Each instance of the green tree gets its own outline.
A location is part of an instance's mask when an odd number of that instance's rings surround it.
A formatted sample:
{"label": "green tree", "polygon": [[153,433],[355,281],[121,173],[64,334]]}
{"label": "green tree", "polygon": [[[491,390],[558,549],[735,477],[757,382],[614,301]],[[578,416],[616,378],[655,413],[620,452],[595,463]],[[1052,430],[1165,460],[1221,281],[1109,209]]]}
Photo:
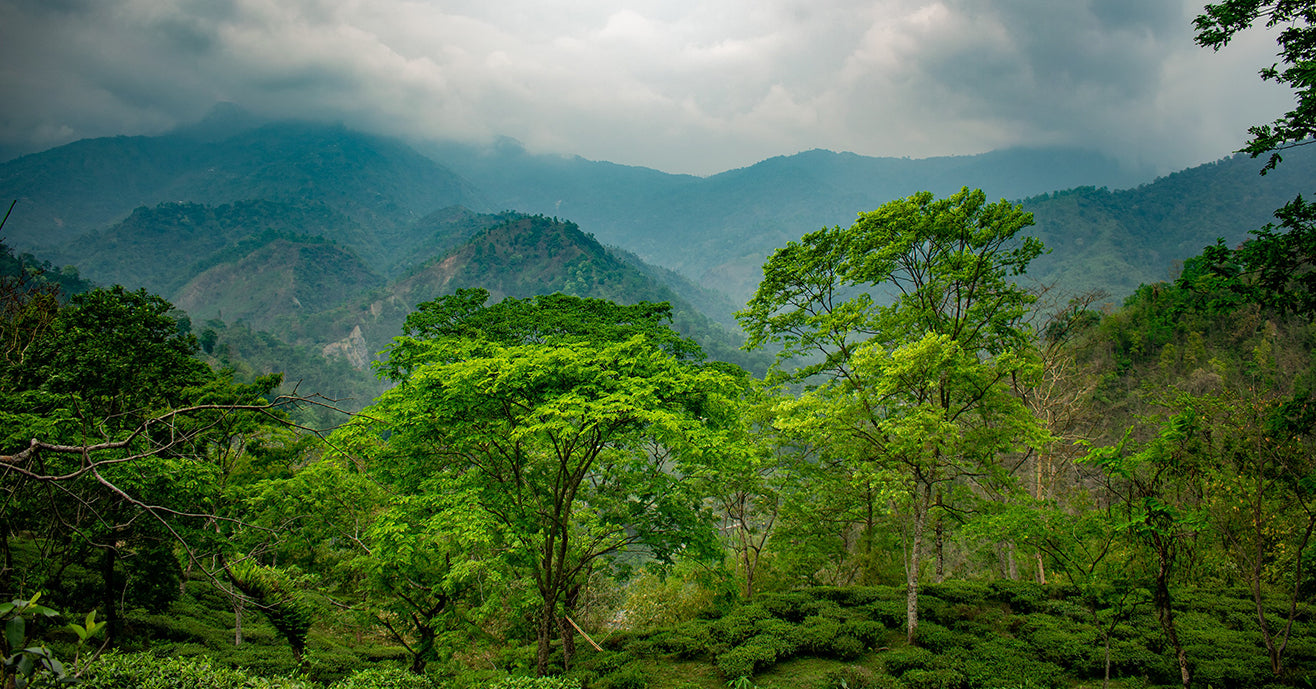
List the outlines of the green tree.
{"label": "green tree", "polygon": [[[557,628],[569,664],[574,637],[565,619],[592,569],[609,556],[640,544],[658,558],[679,550],[706,548],[712,540],[708,525],[699,519],[699,499],[686,479],[716,447],[714,428],[734,422],[735,380],[712,366],[698,365],[698,349],[671,335],[662,321],[668,316],[665,305],[620,306],[601,301],[556,295],[483,307],[486,295],[469,290],[421,307],[394,346],[383,372],[403,380],[336,435],[386,484],[411,493],[425,481],[441,481],[449,493],[466,496],[495,527],[510,565],[529,574],[539,595],[537,669],[547,673],[550,643]],[[458,520],[474,519],[468,509],[449,515]]]}
{"label": "green tree", "polygon": [[[1043,249],[1038,240],[1016,236],[1032,222],[1031,215],[1006,202],[988,204],[983,193],[966,189],[942,200],[925,191],[861,215],[850,229],[822,229],[776,251],[764,266],[764,278],[746,309],[737,314],[753,348],[777,342],[783,350],[774,369],[785,379],[812,385],[801,397],[802,427],[829,434],[833,447],[844,450],[854,479],[886,487],[868,494],[876,505],[894,499],[906,528],[907,637],[914,642],[918,623],[919,574],[930,511],[947,506],[941,498],[950,484],[970,474],[995,474],[995,458],[1025,442],[1039,443],[1043,435],[1033,417],[1010,389],[1011,379],[1033,375],[1032,336],[1024,320],[1033,296],[1013,281]],[[792,359],[809,362],[787,371]]]}
{"label": "green tree", "polygon": [[32,318],[30,308],[4,324],[34,329],[16,340],[24,345],[11,351],[0,382],[0,473],[2,477],[5,562],[12,564],[11,535],[20,532],[38,548],[41,558],[20,569],[5,568],[5,578],[22,577],[15,588],[59,590],[59,579],[69,563],[99,559],[101,595],[109,641],[116,640],[122,605],[164,606],[177,594],[181,572],[174,548],[187,544],[192,562],[198,556],[191,546],[212,541],[220,504],[220,437],[231,416],[251,413],[278,422],[273,406],[261,398],[277,380],[239,387],[192,357],[196,344],[163,298],[113,287],[79,294],[48,317]]}
{"label": "green tree", "polygon": [[[1316,4],[1309,0],[1228,0],[1208,5],[1195,21],[1197,44],[1220,51],[1239,33],[1262,21],[1267,29],[1279,28],[1277,62],[1259,71],[1261,78],[1294,88],[1296,106],[1270,124],[1256,125],[1249,129],[1250,138],[1241,150],[1254,157],[1271,154],[1261,173],[1275,168],[1282,160],[1282,151],[1312,143],[1316,138],[1316,62]],[[1259,290],[1249,290],[1262,303],[1309,317],[1316,313],[1316,207],[1299,197],[1274,213],[1280,222],[1263,227],[1238,253],[1238,259],[1248,274],[1254,275]]]}

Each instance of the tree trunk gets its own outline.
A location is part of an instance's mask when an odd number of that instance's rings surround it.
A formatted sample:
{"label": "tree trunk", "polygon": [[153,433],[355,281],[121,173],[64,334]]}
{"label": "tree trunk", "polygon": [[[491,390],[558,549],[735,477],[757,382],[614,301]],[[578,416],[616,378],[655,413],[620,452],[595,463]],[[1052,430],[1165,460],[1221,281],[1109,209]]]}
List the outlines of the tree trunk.
{"label": "tree trunk", "polygon": [[554,622],[557,618],[555,597],[545,595],[537,626],[537,643],[536,672],[538,676],[546,676],[548,672],[548,666]]}
{"label": "tree trunk", "polygon": [[1153,534],[1153,543],[1156,549],[1159,561],[1154,594],[1154,602],[1161,627],[1174,648],[1180,672],[1183,689],[1189,689],[1190,675],[1185,652],[1177,636],[1168,582],[1173,555],[1170,551],[1171,546],[1160,534]]}
{"label": "tree trunk", "polygon": [[416,675],[423,675],[428,662],[434,652],[437,633],[433,626],[426,625],[417,625],[418,640],[416,651],[413,655],[410,671]]}
{"label": "tree trunk", "polygon": [[102,576],[103,580],[102,595],[102,604],[105,608],[106,624],[106,648],[112,648],[116,646],[121,625],[117,596],[115,571],[117,558],[117,548],[109,547],[104,550],[102,561]]}
{"label": "tree trunk", "polygon": [[915,643],[918,619],[919,567],[922,555],[922,542],[930,495],[926,494],[925,500],[916,500],[914,507],[914,519],[913,538],[906,566],[907,572],[907,642],[911,645]]}
{"label": "tree trunk", "polygon": [[234,646],[241,646],[243,642],[243,618],[244,604],[241,597],[233,596],[233,605],[235,624]]}

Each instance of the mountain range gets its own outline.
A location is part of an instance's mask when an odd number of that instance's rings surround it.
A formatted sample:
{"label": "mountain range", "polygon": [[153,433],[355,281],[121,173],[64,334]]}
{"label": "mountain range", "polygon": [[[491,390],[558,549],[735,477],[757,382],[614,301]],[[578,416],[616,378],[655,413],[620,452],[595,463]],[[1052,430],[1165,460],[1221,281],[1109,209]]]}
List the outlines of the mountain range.
{"label": "mountain range", "polygon": [[465,286],[484,286],[497,298],[559,291],[624,301],[672,301],[678,327],[704,344],[713,355],[760,369],[764,362],[737,351],[733,312],[757,285],[760,265],[772,250],[824,225],[848,225],[856,214],[925,188],[942,196],[965,186],[982,188],[992,197],[1018,200],[1037,218],[1034,232],[1053,250],[1035,262],[1029,277],[1074,293],[1101,288],[1118,299],[1143,283],[1166,278],[1175,265],[1219,237],[1236,244],[1316,177],[1316,155],[1294,150],[1279,169],[1262,178],[1259,162],[1236,156],[1156,179],[1091,152],[1038,148],[934,159],[873,158],[812,150],[704,178],[569,157],[532,154],[511,140],[490,145],[414,144],[325,124],[259,121],[229,107],[199,123],[162,136],[90,139],[0,163],[0,197],[19,201],[5,229],[7,245],[77,268],[94,282],[146,288],[167,297],[198,319],[242,323],[362,364],[389,341],[414,305]]}

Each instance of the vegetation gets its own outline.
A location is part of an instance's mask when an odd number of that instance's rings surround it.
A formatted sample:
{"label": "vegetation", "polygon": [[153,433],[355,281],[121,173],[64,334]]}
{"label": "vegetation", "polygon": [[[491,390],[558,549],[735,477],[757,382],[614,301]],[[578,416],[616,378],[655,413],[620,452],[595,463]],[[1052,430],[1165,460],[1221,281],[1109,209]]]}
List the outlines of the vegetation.
{"label": "vegetation", "polygon": [[[6,689],[78,683],[91,687],[471,688],[860,687],[934,689],[1203,686],[1276,689],[1309,685],[1316,674],[1316,447],[1316,330],[1311,251],[1315,210],[1298,196],[1239,246],[1221,241],[1186,259],[1171,281],[1142,284],[1117,308],[1099,294],[1058,295],[1025,280],[1044,251],[1027,208],[966,188],[943,198],[923,191],[785,244],[767,260],[757,291],[739,316],[750,350],[774,347],[775,363],[758,372],[706,353],[699,322],[629,260],[556,218],[448,210],[426,217],[417,244],[444,248],[444,256],[414,265],[386,296],[363,283],[358,306],[343,307],[318,269],[352,253],[279,226],[252,234],[261,204],[163,206],[132,217],[169,216],[176,231],[193,223],[233,239],[204,272],[264,255],[311,257],[289,273],[317,317],[288,321],[298,337],[357,317],[355,335],[328,348],[286,343],[247,324],[208,320],[200,333],[168,300],[140,289],[96,288],[29,256],[0,251],[0,543],[0,678]],[[1253,155],[1306,142],[1311,3],[1234,0],[1209,7],[1197,23],[1201,43],[1218,48],[1263,16],[1282,24],[1280,66],[1261,74],[1298,89],[1299,108],[1254,132]],[[339,198],[340,207],[271,206],[298,218],[350,216],[337,229],[365,226],[389,205]],[[394,324],[375,382],[363,380],[362,325]],[[1055,197],[1081,206],[1111,197],[1092,189]],[[298,362],[302,382],[287,389],[276,362]],[[345,415],[338,394],[370,403]]]}

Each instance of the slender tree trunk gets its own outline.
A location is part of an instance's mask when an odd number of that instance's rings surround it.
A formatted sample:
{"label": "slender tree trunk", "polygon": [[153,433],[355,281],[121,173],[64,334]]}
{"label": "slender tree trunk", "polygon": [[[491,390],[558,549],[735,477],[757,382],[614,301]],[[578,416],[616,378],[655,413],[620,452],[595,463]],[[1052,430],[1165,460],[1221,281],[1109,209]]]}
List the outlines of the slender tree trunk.
{"label": "slender tree trunk", "polygon": [[121,624],[119,609],[115,573],[117,558],[117,548],[109,547],[104,550],[102,561],[102,575],[103,579],[102,596],[102,604],[105,608],[106,622],[106,643],[108,649],[116,647]]}
{"label": "slender tree trunk", "polygon": [[1111,670],[1111,630],[1106,630],[1104,636],[1104,672],[1102,689],[1108,689],[1110,680]]}
{"label": "slender tree trunk", "polygon": [[1153,534],[1153,541],[1158,555],[1159,563],[1154,594],[1154,602],[1161,627],[1174,648],[1180,672],[1183,689],[1189,689],[1190,675],[1185,652],[1177,636],[1174,620],[1171,595],[1168,584],[1173,556],[1170,551],[1171,545],[1159,534]]}
{"label": "slender tree trunk", "polygon": [[1035,555],[1037,566],[1037,580],[1039,584],[1046,585],[1047,581],[1046,578],[1046,573],[1044,563],[1044,556],[1039,550]]}
{"label": "slender tree trunk", "polygon": [[915,643],[918,619],[919,567],[922,555],[922,540],[931,496],[929,487],[921,499],[915,499],[914,513],[913,537],[906,566],[907,572],[907,643],[911,644]]}
{"label": "slender tree trunk", "polygon": [[234,646],[241,646],[243,642],[243,618],[244,604],[241,597],[233,596],[233,605],[235,624]]}

